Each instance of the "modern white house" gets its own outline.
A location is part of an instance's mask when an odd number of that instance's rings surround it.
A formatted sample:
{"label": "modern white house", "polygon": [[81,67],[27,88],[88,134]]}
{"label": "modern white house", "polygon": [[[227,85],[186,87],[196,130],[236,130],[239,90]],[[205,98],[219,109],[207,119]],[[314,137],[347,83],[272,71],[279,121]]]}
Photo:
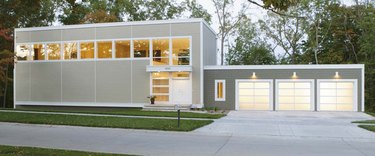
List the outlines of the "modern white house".
{"label": "modern white house", "polygon": [[217,66],[217,47],[216,34],[203,19],[186,19],[184,20],[171,20],[109,23],[27,28],[15,29],[15,46],[17,58],[15,69],[14,93],[15,107],[28,106],[130,107],[140,107],[149,106],[148,96],[152,95],[156,96],[156,105],[169,106],[180,105],[192,107],[217,107],[221,109],[242,110],[260,110],[277,111],[281,110],[318,111],[364,111],[364,65],[360,64],[344,65],[268,65],[246,66]]}

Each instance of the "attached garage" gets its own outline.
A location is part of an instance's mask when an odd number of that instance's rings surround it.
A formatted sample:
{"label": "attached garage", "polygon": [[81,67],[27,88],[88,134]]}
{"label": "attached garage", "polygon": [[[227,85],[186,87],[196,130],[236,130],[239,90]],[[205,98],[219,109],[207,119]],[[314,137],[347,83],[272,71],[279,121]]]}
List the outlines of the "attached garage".
{"label": "attached garage", "polygon": [[291,79],[293,80],[276,80],[276,110],[297,110],[312,111],[314,110],[313,89],[314,89],[313,80],[297,80]]}
{"label": "attached garage", "polygon": [[272,87],[272,80],[236,80],[236,110],[273,110],[273,99],[272,92],[273,94]]}
{"label": "attached garage", "polygon": [[356,97],[357,93],[356,87],[357,89],[357,80],[318,80],[318,111],[357,111],[357,101]]}

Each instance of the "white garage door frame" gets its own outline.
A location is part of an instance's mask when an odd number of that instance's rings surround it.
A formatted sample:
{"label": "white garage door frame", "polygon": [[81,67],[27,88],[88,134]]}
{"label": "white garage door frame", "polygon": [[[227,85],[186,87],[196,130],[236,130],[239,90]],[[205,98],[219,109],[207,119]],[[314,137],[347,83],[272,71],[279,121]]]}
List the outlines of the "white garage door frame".
{"label": "white garage door frame", "polygon": [[[280,111],[279,108],[279,100],[278,102],[279,96],[279,89],[278,84],[281,82],[307,82],[311,83],[310,93],[311,91],[310,98],[310,111],[314,111],[315,109],[315,102],[314,98],[315,96],[314,87],[315,89],[314,79],[276,79],[275,82],[275,95],[276,93],[275,100],[275,109],[276,111]],[[302,110],[280,110],[283,111],[304,111]]]}
{"label": "white garage door frame", "polygon": [[[356,79],[317,79],[317,111],[321,111],[320,108],[320,83],[323,82],[352,82],[353,84],[353,111],[358,111],[358,80]],[[334,111],[341,111],[339,110],[331,110]],[[330,111],[328,110],[323,110],[326,111]]]}
{"label": "white garage door frame", "polygon": [[268,82],[270,84],[269,95],[269,110],[273,111],[273,100],[274,102],[273,95],[273,79],[253,79],[255,80],[251,79],[236,79],[235,82],[235,110],[239,110],[239,101],[238,84],[241,82]]}

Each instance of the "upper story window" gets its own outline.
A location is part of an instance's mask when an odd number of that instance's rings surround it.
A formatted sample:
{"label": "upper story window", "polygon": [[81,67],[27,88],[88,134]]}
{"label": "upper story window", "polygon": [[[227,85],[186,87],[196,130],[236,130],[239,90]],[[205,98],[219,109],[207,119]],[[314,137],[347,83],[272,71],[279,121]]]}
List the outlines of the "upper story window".
{"label": "upper story window", "polygon": [[48,56],[48,60],[60,60],[60,52],[61,54],[60,44],[58,43],[50,43],[52,44],[48,44],[46,45],[46,49]]}
{"label": "upper story window", "polygon": [[77,42],[73,42],[69,43],[65,43],[63,44],[64,48],[64,53],[63,51],[64,59],[66,60],[77,59],[78,55],[78,46]]}
{"label": "upper story window", "polygon": [[169,65],[169,50],[170,52],[169,43],[169,39],[155,39],[153,40],[152,40],[153,58],[153,65]]}
{"label": "upper story window", "polygon": [[125,40],[121,41],[115,41],[115,46],[116,58],[130,58],[131,47],[131,43],[130,40]]}
{"label": "upper story window", "polygon": [[97,46],[98,58],[112,58],[112,41],[99,41],[98,43],[97,41]]}
{"label": "upper story window", "polygon": [[94,47],[94,42],[81,42],[80,45],[81,59],[92,59],[94,58],[94,54],[95,50],[94,51],[95,45]]}
{"label": "upper story window", "polygon": [[43,44],[33,44],[32,47],[31,58],[34,60],[45,60],[45,45]]}
{"label": "upper story window", "polygon": [[173,65],[189,65],[190,63],[190,39],[188,38],[173,38],[172,41],[172,55]]}
{"label": "upper story window", "polygon": [[143,39],[145,40],[133,40],[134,58],[150,57],[149,56],[150,44],[148,39]]}
{"label": "upper story window", "polygon": [[21,45],[17,45],[16,50],[16,54],[17,60],[21,61],[26,60],[28,60],[30,51],[30,46],[28,45],[23,44]]}

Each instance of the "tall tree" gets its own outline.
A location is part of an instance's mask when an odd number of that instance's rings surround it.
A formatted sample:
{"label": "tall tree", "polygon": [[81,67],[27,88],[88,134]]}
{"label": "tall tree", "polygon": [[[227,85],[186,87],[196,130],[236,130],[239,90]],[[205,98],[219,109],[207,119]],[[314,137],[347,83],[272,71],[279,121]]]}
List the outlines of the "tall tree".
{"label": "tall tree", "polygon": [[211,19],[212,17],[203,6],[196,2],[196,0],[186,0],[185,2],[187,7],[187,11],[191,13],[189,17],[190,18],[202,18],[209,24],[211,24]]}
{"label": "tall tree", "polygon": [[[275,44],[282,48],[283,52],[284,50],[283,58],[286,59],[286,63],[294,64],[299,62],[296,57],[301,53],[301,44],[304,37],[305,32],[307,24],[306,20],[303,18],[297,18],[286,16],[280,16],[274,13],[269,13],[265,20],[259,20],[260,27],[265,33],[267,37],[275,42]],[[294,6],[289,8],[289,10],[284,13],[293,16],[298,16],[302,14],[304,10],[300,7]]]}
{"label": "tall tree", "polygon": [[212,0],[214,4],[216,10],[216,14],[218,18],[219,22],[218,21],[219,27],[219,31],[218,36],[220,40],[220,49],[221,63],[219,64],[223,65],[224,63],[224,45],[229,34],[238,26],[240,22],[245,16],[244,14],[247,7],[243,5],[243,7],[239,13],[235,17],[231,11],[232,9],[233,11],[233,0]]}

